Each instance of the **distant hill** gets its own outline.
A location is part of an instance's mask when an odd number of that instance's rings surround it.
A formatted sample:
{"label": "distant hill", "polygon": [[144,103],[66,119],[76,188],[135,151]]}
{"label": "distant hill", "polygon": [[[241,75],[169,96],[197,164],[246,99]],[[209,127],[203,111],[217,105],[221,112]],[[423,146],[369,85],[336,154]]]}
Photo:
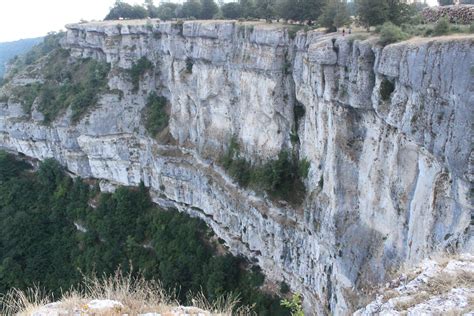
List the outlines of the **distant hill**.
{"label": "distant hill", "polygon": [[41,42],[43,38],[39,36],[39,38],[24,39],[16,41],[10,42],[6,42],[0,43],[0,78],[2,78],[4,74],[5,70],[5,64],[11,59],[17,55],[24,53],[31,49],[35,45]]}

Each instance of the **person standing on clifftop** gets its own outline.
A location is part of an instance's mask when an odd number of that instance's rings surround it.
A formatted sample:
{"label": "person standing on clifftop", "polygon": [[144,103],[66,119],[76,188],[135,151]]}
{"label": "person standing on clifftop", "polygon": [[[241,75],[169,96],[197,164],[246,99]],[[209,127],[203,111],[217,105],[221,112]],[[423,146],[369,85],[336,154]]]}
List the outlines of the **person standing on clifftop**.
{"label": "person standing on clifftop", "polygon": [[342,30],[342,35],[345,36],[345,29]]}

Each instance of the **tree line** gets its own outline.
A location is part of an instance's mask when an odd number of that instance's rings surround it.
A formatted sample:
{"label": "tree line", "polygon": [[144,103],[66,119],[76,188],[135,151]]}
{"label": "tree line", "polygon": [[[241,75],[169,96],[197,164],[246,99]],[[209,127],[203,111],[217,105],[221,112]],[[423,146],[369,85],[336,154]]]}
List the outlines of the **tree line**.
{"label": "tree line", "polygon": [[341,0],[239,0],[235,2],[217,4],[214,0],[187,0],[182,5],[170,2],[162,3],[158,6],[154,5],[153,0],[145,0],[144,5],[131,5],[121,0],[117,0],[104,20],[158,18],[163,20],[182,19],[265,19],[269,20],[276,19],[303,21],[310,25],[315,24],[332,30],[344,25],[349,25],[353,16],[361,24],[368,27],[389,22],[399,25],[403,23],[409,23],[425,5],[417,3],[409,4],[402,0],[357,0],[353,1]]}

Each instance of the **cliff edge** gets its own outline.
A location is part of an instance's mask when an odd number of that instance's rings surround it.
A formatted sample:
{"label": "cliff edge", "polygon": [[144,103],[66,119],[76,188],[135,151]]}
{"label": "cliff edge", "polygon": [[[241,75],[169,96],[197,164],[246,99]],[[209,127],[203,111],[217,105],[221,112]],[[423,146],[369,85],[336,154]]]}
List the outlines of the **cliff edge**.
{"label": "cliff edge", "polygon": [[[361,307],[367,301],[370,288],[388,279],[403,265],[414,265],[431,254],[447,249],[473,252],[472,204],[473,158],[471,142],[473,91],[474,35],[417,39],[381,47],[373,37],[365,40],[314,31],[293,33],[281,25],[239,23],[235,21],[193,21],[178,23],[149,20],[70,24],[62,47],[70,53],[68,61],[91,59],[110,64],[106,91],[100,94],[97,104],[76,120],[69,108],[47,124],[36,99],[29,110],[11,94],[15,88],[43,82],[44,61],[14,76],[0,90],[0,147],[40,159],[54,157],[77,176],[103,179],[102,189],[108,190],[117,185],[137,185],[142,181],[149,187],[156,203],[174,207],[206,221],[233,253],[242,254],[260,265],[270,279],[287,282],[293,290],[303,294],[307,311],[316,314],[343,314]],[[218,163],[233,139],[238,143],[242,157],[255,164],[274,159],[283,149],[310,163],[304,203],[295,205],[240,187]],[[144,127],[144,110],[151,91],[168,99],[169,124],[163,135],[152,137]],[[143,56],[153,65],[139,79],[138,85],[131,80],[130,71]]]}

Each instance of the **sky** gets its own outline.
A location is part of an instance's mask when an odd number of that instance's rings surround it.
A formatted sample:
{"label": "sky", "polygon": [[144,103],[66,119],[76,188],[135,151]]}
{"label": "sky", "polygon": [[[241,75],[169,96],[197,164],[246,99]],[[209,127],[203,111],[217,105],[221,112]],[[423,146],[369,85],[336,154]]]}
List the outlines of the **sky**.
{"label": "sky", "polygon": [[[87,20],[102,20],[108,12],[115,0],[0,0],[0,42],[12,41],[24,38],[29,38],[43,36],[52,31],[58,31],[64,28],[64,24],[78,22],[82,19]],[[126,0],[126,2],[133,4],[145,2],[141,0]],[[429,0],[431,4],[436,3],[436,0]],[[174,0],[171,2],[181,2],[184,0]],[[155,0],[155,4],[159,4],[159,0]]]}

